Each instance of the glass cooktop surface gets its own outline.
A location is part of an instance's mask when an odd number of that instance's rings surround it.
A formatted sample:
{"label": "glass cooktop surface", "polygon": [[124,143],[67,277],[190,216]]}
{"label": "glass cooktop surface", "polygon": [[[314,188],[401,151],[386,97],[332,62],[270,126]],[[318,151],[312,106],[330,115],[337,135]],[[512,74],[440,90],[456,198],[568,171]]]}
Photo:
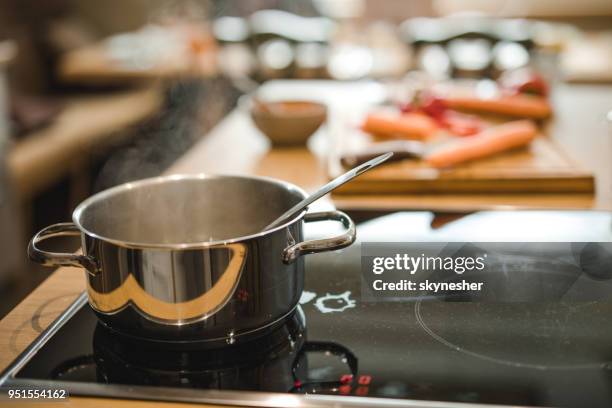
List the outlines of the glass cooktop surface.
{"label": "glass cooktop surface", "polygon": [[[612,302],[605,300],[612,287],[608,281],[588,279],[581,283],[580,292],[599,291],[599,300],[519,303],[457,302],[426,299],[406,301],[366,302],[361,297],[360,249],[358,244],[339,252],[308,256],[306,263],[306,282],[300,305],[284,324],[260,339],[217,350],[160,349],[122,340],[99,324],[94,314],[85,303],[68,319],[15,375],[15,380],[53,380],[68,383],[71,395],[78,394],[78,384],[92,384],[167,387],[188,390],[256,391],[297,394],[313,394],[419,400],[537,406],[580,407],[606,407],[612,405]],[[381,240],[379,229],[365,226],[360,241]]]}

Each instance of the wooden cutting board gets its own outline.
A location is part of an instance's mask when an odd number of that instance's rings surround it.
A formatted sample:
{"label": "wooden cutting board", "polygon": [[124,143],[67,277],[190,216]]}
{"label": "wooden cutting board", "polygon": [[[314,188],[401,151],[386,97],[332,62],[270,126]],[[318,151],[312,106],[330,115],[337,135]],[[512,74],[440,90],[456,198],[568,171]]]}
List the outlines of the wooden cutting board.
{"label": "wooden cutting board", "polygon": [[[442,194],[477,193],[594,193],[594,178],[593,173],[582,168],[576,163],[551,139],[545,136],[540,136],[528,147],[507,152],[487,158],[460,165],[453,169],[437,170],[417,160],[406,160],[387,164],[372,170],[335,190],[333,194],[391,194],[438,193]],[[335,153],[330,161],[330,176],[335,176],[342,170],[339,160],[340,152],[345,151],[348,144],[345,139],[344,143],[336,143]],[[354,137],[353,141],[362,144],[359,140],[359,136],[346,133],[344,137]]]}

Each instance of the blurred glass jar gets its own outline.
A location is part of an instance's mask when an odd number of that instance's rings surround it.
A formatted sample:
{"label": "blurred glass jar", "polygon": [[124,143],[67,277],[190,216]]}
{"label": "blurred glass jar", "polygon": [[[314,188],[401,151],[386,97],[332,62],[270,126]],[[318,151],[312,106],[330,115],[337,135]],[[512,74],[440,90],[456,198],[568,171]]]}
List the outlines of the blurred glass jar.
{"label": "blurred glass jar", "polygon": [[299,78],[322,78],[327,76],[326,67],[328,56],[328,46],[324,44],[313,42],[297,44],[295,50],[295,75]]}
{"label": "blurred glass jar", "polygon": [[263,43],[258,47],[256,52],[260,74],[264,78],[277,78],[288,77],[292,71],[295,57],[295,53],[294,49],[290,43],[284,39],[276,38]]}

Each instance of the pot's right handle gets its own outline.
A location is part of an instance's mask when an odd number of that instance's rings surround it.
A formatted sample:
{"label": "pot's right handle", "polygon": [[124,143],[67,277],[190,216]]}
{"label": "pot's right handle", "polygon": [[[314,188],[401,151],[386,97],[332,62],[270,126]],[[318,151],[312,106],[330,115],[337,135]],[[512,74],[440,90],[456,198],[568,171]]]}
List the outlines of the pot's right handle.
{"label": "pot's right handle", "polygon": [[283,254],[283,262],[287,263],[291,263],[296,260],[299,256],[312,253],[322,252],[344,248],[352,244],[356,238],[356,229],[355,224],[349,216],[340,211],[335,210],[325,212],[307,213],[304,217],[304,222],[329,221],[337,221],[342,223],[347,230],[341,235],[330,238],[305,241],[294,244],[284,249]]}
{"label": "pot's right handle", "polygon": [[38,248],[37,244],[45,240],[62,236],[80,236],[80,230],[72,223],[57,223],[44,228],[35,235],[31,240],[28,247],[28,257],[33,261],[46,266],[72,266],[85,268],[92,276],[99,272],[99,268],[98,264],[94,258],[86,255],[71,253],[61,253],[45,251]]}

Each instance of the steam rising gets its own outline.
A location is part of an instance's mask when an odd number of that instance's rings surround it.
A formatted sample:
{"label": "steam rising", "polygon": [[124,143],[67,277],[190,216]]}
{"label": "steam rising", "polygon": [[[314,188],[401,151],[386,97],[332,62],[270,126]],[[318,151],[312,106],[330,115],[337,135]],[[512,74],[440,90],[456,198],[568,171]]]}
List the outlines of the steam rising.
{"label": "steam rising", "polygon": [[206,81],[188,80],[178,81],[171,85],[166,95],[166,102],[162,112],[148,122],[130,130],[135,134],[130,140],[129,144],[119,147],[102,166],[94,184],[94,191],[100,191],[119,184],[139,179],[157,176],[162,173],[212,127],[234,106],[239,94],[225,79],[211,79]]}

